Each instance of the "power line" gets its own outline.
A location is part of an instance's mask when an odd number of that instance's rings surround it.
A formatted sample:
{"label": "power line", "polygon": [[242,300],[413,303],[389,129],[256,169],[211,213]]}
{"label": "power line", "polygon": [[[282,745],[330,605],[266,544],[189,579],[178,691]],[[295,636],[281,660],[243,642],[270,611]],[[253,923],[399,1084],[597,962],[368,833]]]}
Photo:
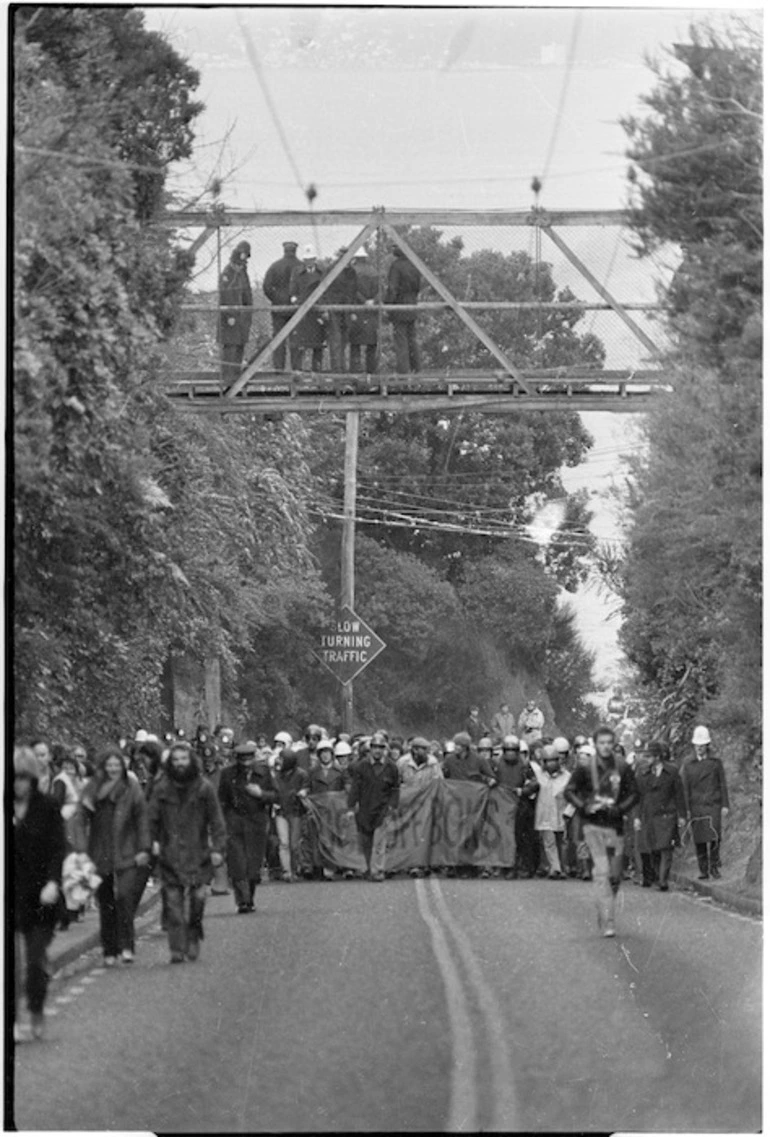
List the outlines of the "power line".
{"label": "power line", "polygon": [[574,17],[571,37],[565,67],[559,100],[542,174],[540,181],[544,184],[550,171],[550,165],[554,153],[563,115],[571,75],[575,59],[577,44],[582,16],[582,9],[576,9]]}

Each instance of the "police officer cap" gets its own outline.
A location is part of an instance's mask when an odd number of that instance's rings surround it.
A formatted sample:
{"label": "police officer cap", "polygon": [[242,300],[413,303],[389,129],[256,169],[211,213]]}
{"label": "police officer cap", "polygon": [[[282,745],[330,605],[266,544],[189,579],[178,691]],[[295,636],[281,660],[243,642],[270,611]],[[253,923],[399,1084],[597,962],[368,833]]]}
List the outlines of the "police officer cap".
{"label": "police officer cap", "polygon": [[294,241],[288,240],[290,241],[284,241],[282,247],[287,250],[296,250],[298,247],[298,243]]}
{"label": "police officer cap", "polygon": [[235,755],[239,757],[246,756],[254,756],[257,752],[257,747],[255,742],[251,741],[247,741],[238,745],[235,749]]}
{"label": "police officer cap", "polygon": [[456,747],[470,747],[472,744],[471,736],[466,732],[460,732],[455,735],[453,740]]}
{"label": "police officer cap", "polygon": [[502,748],[505,750],[518,750],[520,747],[520,743],[518,737],[512,734],[504,737],[502,741]]}

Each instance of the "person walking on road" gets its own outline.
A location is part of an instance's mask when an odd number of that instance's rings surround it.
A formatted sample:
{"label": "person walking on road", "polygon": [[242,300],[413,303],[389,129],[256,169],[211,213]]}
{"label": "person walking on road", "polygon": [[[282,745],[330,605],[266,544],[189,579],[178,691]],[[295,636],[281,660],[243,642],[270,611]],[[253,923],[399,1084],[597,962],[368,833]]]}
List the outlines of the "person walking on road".
{"label": "person walking on road", "polygon": [[437,758],[429,753],[430,747],[429,741],[420,735],[412,739],[409,751],[401,756],[396,763],[402,785],[419,786],[427,784],[432,781],[443,777],[442,769]]}
{"label": "person walking on road", "polygon": [[[417,304],[422,278],[417,268],[406,256],[400,247],[394,244],[392,250],[395,257],[389,268],[385,304],[411,306]],[[416,334],[417,311],[412,310],[401,312],[394,311],[387,313],[393,329],[397,373],[402,374],[420,372],[420,357]]]}
{"label": "person walking on road", "polygon": [[165,903],[166,921],[171,964],[197,959],[204,934],[203,927],[206,887],[212,879],[216,867],[222,864],[226,840],[226,832],[221,809],[214,789],[202,775],[198,757],[187,742],[177,742],[172,746],[164,773],[153,792],[149,808],[149,822],[153,853],[157,856]]}
{"label": "person walking on road", "polygon": [[639,793],[638,816],[634,821],[634,828],[640,837],[640,853],[649,857],[649,867],[643,863],[643,879],[655,881],[660,891],[668,891],[668,883],[673,857],[673,848],[679,841],[678,827],[684,824],[686,808],[681,778],[673,766],[664,762],[660,745],[652,741],[647,749],[650,760],[643,769],[637,769],[635,776]]}
{"label": "person walking on road", "polygon": [[223,380],[227,383],[233,383],[240,374],[245,349],[251,329],[253,299],[246,266],[252,251],[248,242],[242,241],[235,247],[228,264],[222,272],[219,283],[219,295],[220,313],[218,339],[221,346],[221,371]]}
{"label": "person walking on road", "polygon": [[[284,241],[283,246],[283,256],[269,266],[263,281],[263,292],[273,308],[287,306],[291,303],[291,281],[293,273],[302,267],[297,254],[298,244],[293,241]],[[272,310],[271,315],[273,338],[281,331],[291,317],[291,311],[278,311]],[[287,343],[285,339],[273,352],[272,359],[274,370],[281,372],[285,371]]]}
{"label": "person walking on road", "polygon": [[115,965],[118,956],[126,963],[133,963],[135,947],[134,920],[136,911],[138,870],[149,864],[151,848],[146,798],[137,778],[129,776],[120,747],[112,746],[103,753],[94,777],[85,785],[76,817],[76,848],[78,852],[87,852],[102,880],[95,897],[99,906],[101,939],[105,965]]}
{"label": "person walking on road", "polygon": [[609,727],[598,729],[594,736],[595,753],[587,766],[577,766],[565,790],[565,798],[576,806],[584,820],[584,836],[594,864],[594,885],[600,933],[608,938],[616,936],[615,917],[616,899],[622,877],[624,815],[632,809],[638,799],[638,792],[632,768],[625,764],[618,771],[614,757],[615,735]]}
{"label": "person walking on road", "polygon": [[261,878],[261,872],[265,857],[269,819],[269,809],[278,799],[270,770],[266,763],[256,763],[257,747],[255,742],[247,742],[235,748],[235,764],[222,770],[218,792],[227,831],[227,859],[229,875],[233,885],[237,910],[241,915],[255,911],[254,895]]}
{"label": "person walking on road", "polygon": [[387,756],[388,743],[384,733],[378,732],[372,736],[369,755],[361,760],[353,767],[350,787],[348,793],[348,816],[355,816],[359,837],[360,847],[366,861],[367,873],[373,882],[383,881],[387,835],[387,820],[397,807],[399,798],[399,773],[395,764]]}
{"label": "person walking on road", "polygon": [[711,751],[711,736],[707,727],[700,725],[695,727],[692,739],[696,755],[683,766],[682,775],[687,818],[692,827],[692,834],[698,859],[699,879],[720,879],[720,851],[722,824],[728,813],[729,805],[728,792],[723,763]]}
{"label": "person walking on road", "polygon": [[275,807],[275,823],[279,846],[279,855],[283,881],[291,882],[297,878],[300,865],[301,847],[301,830],[304,807],[302,803],[309,793],[309,775],[297,765],[297,755],[291,746],[286,746],[281,752],[273,774],[278,797]]}
{"label": "person walking on road", "polygon": [[39,791],[40,766],[30,747],[15,747],[13,758],[13,887],[12,910],[14,933],[14,1041],[23,1039],[22,1027],[18,1021],[22,992],[26,994],[33,1038],[40,1039],[44,1033],[44,1007],[49,981],[47,950],[53,938],[62,876],[62,866],[66,852],[64,821],[57,803]]}
{"label": "person walking on road", "polygon": [[499,785],[515,794],[517,801],[514,828],[516,855],[514,864],[503,874],[512,879],[520,876],[529,879],[535,876],[538,860],[538,848],[535,827],[535,804],[539,789],[537,779],[526,755],[521,751],[520,742],[517,736],[510,734],[503,737],[501,757],[493,768]]}
{"label": "person walking on road", "polygon": [[535,810],[535,830],[540,833],[549,871],[548,875],[550,879],[560,879],[564,877],[563,860],[564,823],[563,812],[565,804],[564,793],[571,776],[569,771],[561,768],[559,753],[553,745],[549,745],[544,748],[542,766],[533,761],[532,765],[539,788]]}

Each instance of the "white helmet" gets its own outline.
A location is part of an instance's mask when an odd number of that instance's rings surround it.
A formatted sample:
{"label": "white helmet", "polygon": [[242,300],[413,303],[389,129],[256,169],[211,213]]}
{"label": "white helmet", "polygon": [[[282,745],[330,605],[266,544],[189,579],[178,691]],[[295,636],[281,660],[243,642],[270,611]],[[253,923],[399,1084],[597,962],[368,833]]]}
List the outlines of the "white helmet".
{"label": "white helmet", "polygon": [[700,725],[695,727],[692,738],[692,743],[697,746],[703,746],[711,744],[711,738],[710,733],[707,727]]}
{"label": "white helmet", "polygon": [[302,256],[303,260],[316,259],[316,252],[311,244],[307,244],[303,250]]}
{"label": "white helmet", "polygon": [[334,749],[334,757],[339,757],[350,756],[352,753],[352,747],[346,742],[342,741],[337,743]]}
{"label": "white helmet", "polygon": [[138,729],[135,735],[134,742],[138,743],[142,743],[148,741],[148,733],[143,729]]}
{"label": "white helmet", "polygon": [[280,731],[274,736],[274,743],[279,744],[283,747],[291,746],[293,741],[291,736],[288,732]]}

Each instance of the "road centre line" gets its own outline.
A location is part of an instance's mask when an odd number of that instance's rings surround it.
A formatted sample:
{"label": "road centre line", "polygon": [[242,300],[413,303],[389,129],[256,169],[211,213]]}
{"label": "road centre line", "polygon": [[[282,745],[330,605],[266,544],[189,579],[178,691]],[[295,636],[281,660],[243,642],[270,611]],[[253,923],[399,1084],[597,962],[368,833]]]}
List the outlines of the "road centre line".
{"label": "road centre line", "polygon": [[416,879],[415,884],[419,912],[430,933],[432,945],[444,986],[450,1024],[452,1057],[449,1116],[445,1127],[448,1132],[478,1132],[476,1080],[476,1051],[469,1009],[460,974],[454,962],[440,921],[430,910],[423,879]]}
{"label": "road centre line", "polygon": [[493,1078],[494,1116],[489,1128],[500,1133],[520,1131],[518,1106],[513,1077],[513,1067],[508,1042],[508,1030],[499,1009],[499,1002],[486,981],[471,944],[465,933],[453,917],[447,904],[438,879],[431,876],[430,885],[436,907],[460,955],[480,1008],[489,1040],[490,1065]]}

